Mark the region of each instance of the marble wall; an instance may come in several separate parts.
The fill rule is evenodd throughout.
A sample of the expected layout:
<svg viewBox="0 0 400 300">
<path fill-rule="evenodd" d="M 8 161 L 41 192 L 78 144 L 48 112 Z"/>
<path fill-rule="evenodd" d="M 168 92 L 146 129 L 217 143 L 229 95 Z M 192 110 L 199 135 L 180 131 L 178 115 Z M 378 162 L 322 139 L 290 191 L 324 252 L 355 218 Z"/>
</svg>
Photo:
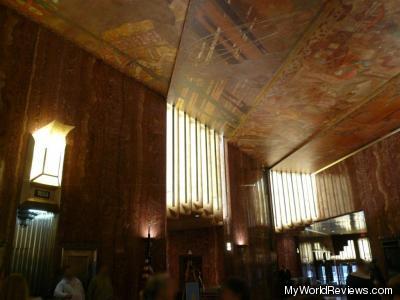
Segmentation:
<svg viewBox="0 0 400 300">
<path fill-rule="evenodd" d="M 29 134 L 55 119 L 74 126 L 74 130 L 68 135 L 64 171 L 61 213 L 57 245 L 90 246 L 98 248 L 99 260 L 111 266 L 116 291 L 122 299 L 131 299 L 137 295 L 139 274 L 143 264 L 144 252 L 143 237 L 146 233 L 148 222 L 152 223 L 153 236 L 157 237 L 154 248 L 155 268 L 161 270 L 166 268 L 165 183 L 165 99 L 53 33 L 1 6 L 0 14 L 0 242 L 5 240 L 8 250 L 11 246 L 17 205 Z"/>
<path fill-rule="evenodd" d="M 400 236 L 400 175 L 400 134 L 397 133 L 379 142 L 331 167 L 316 176 L 323 176 L 327 175 L 338 176 L 343 176 L 349 179 L 355 210 L 364 210 L 366 217 L 369 238 L 370 238 L 373 254 L 378 260 L 383 267 L 383 250 L 379 239 Z"/>
<path fill-rule="evenodd" d="M 121 299 L 132 299 L 137 295 L 140 275 L 144 257 L 144 238 L 148 224 L 152 223 L 151 232 L 156 238 L 153 248 L 154 266 L 157 271 L 166 269 L 165 169 L 165 99 L 48 30 L 2 7 L 0 15 L 0 244 L 5 242 L 10 254 L 17 206 L 29 135 L 33 131 L 55 119 L 76 127 L 68 136 L 65 160 L 61 211 L 57 242 L 58 250 L 65 245 L 76 247 L 95 247 L 98 251 L 100 261 L 111 266 L 115 289 Z M 209 261 L 214 261 L 215 266 L 210 267 L 209 287 L 219 283 L 228 275 L 244 276 L 251 284 L 257 295 L 269 294 L 267 287 L 272 275 L 273 262 L 272 255 L 273 248 L 271 223 L 259 225 L 254 222 L 255 209 L 254 184 L 263 177 L 262 165 L 230 144 L 228 150 L 231 204 L 229 218 L 225 228 L 205 230 L 203 234 L 210 243 Z M 186 244 L 179 249 L 197 246 L 184 237 L 189 233 L 170 232 L 170 245 L 177 241 Z M 171 257 L 169 266 L 176 265 L 177 248 L 167 251 Z M 229 240 L 235 245 L 232 253 L 225 252 L 225 244 Z M 60 250 L 56 254 L 59 261 Z"/>
<path fill-rule="evenodd" d="M 278 254 L 277 258 L 278 260 L 278 265 L 280 269 L 285 268 L 289 269 L 293 277 L 297 277 L 302 276 L 300 264 L 300 258 L 298 253 L 297 255 L 297 241 L 296 234 L 290 233 L 281 233 L 276 235 L 276 250 Z"/>
<path fill-rule="evenodd" d="M 363 210 L 366 216 L 367 228 L 373 254 L 384 271 L 385 269 L 384 255 L 380 240 L 400 236 L 400 212 L 398 208 L 400 204 L 400 150 L 400 134 L 397 133 L 351 156 L 316 175 L 316 182 L 319 200 L 319 213 L 321 219 L 331 218 L 346 213 Z M 276 236 L 279 265 L 288 266 L 294 274 L 298 268 L 299 263 L 297 259 L 293 259 L 296 255 L 295 234 L 284 234 Z"/>
<path fill-rule="evenodd" d="M 274 248 L 272 229 L 271 221 L 265 224 L 255 224 L 254 220 L 254 216 L 257 212 L 253 211 L 256 206 L 252 204 L 257 200 L 255 197 L 254 188 L 257 181 L 262 180 L 264 174 L 262 165 L 256 160 L 246 154 L 233 145 L 228 144 L 228 154 L 230 197 L 229 217 L 226 230 L 226 240 L 233 242 L 233 252 L 225 254 L 226 264 L 226 273 L 230 275 L 239 276 L 245 278 L 250 284 L 254 293 L 254 298 L 263 297 L 271 297 L 272 293 L 271 286 L 273 275 L 276 265 L 272 255 Z M 269 216 L 268 220 L 272 220 Z"/>
</svg>

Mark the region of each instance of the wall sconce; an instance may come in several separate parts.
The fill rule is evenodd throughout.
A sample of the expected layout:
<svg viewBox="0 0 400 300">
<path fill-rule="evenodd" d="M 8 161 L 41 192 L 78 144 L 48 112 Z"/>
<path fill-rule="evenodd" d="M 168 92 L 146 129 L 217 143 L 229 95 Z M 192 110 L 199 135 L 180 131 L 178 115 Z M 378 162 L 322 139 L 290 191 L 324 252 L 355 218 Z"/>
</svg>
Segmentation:
<svg viewBox="0 0 400 300">
<path fill-rule="evenodd" d="M 148 228 L 148 234 L 146 240 L 145 257 L 145 259 L 151 267 L 151 262 L 152 258 L 151 253 L 152 244 L 151 229 L 151 225 L 149 225 Z"/>
<path fill-rule="evenodd" d="M 34 132 L 29 142 L 29 146 L 20 202 L 20 210 L 29 209 L 40 209 L 52 211 L 57 210 L 59 206 L 64 158 L 66 143 L 66 136 L 74 127 L 53 120 L 52 122 Z"/>
<path fill-rule="evenodd" d="M 233 251 L 232 250 L 232 243 L 231 242 L 227 242 L 226 245 L 226 250 L 229 252 Z"/>
<path fill-rule="evenodd" d="M 70 126 L 54 121 L 44 127 L 36 131 L 32 134 L 34 139 L 34 147 L 32 159 L 32 163 L 30 173 L 30 181 L 37 183 L 52 186 L 61 186 L 62 174 L 66 141 L 66 135 L 74 128 Z"/>
<path fill-rule="evenodd" d="M 240 255 L 244 257 L 246 253 L 246 249 L 248 248 L 248 245 L 244 244 L 237 244 L 236 247 L 237 251 L 236 252 L 240 254 Z"/>
</svg>

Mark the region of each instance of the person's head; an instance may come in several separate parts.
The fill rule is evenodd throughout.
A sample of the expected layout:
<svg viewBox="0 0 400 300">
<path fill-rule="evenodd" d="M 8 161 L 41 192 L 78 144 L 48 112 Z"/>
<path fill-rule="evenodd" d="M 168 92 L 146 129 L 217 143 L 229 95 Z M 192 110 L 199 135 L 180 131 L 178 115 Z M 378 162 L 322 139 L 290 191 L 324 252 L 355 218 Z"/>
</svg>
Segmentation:
<svg viewBox="0 0 400 300">
<path fill-rule="evenodd" d="M 174 285 L 170 277 L 166 274 L 158 274 L 153 276 L 148 280 L 145 288 L 142 295 L 143 300 L 173 300 L 175 297 L 175 292 Z"/>
<path fill-rule="evenodd" d="M 222 294 L 221 296 L 222 300 L 250 300 L 250 290 L 247 284 L 244 280 L 237 278 L 230 278 L 223 284 L 222 289 Z"/>
<path fill-rule="evenodd" d="M 0 291 L 0 299 L 3 300 L 28 300 L 29 298 L 29 290 L 28 285 L 24 277 L 20 274 L 11 274 L 10 276 L 6 278 L 4 285 L 2 288 L 2 291 Z"/>
<path fill-rule="evenodd" d="M 64 266 L 63 271 L 63 277 L 67 279 L 72 279 L 74 277 L 74 273 L 72 268 L 71 267 L 67 265 L 68 266 Z"/>
</svg>

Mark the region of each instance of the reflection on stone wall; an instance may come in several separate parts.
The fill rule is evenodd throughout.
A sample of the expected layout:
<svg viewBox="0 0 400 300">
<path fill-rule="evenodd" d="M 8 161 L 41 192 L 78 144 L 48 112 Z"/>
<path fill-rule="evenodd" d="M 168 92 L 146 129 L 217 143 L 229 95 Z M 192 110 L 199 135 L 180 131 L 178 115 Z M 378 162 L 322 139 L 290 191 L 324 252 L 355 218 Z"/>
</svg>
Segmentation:
<svg viewBox="0 0 400 300">
<path fill-rule="evenodd" d="M 383 254 L 379 239 L 397 236 L 400 234 L 400 212 L 399 208 L 400 204 L 400 150 L 400 135 L 397 133 L 375 144 L 318 174 L 317 177 L 324 178 L 344 178 L 343 184 L 336 185 L 335 193 L 343 193 L 347 198 L 351 196 L 354 202 L 354 206 L 353 210 L 364 210 L 367 223 L 368 235 L 370 239 L 373 256 L 377 257 L 383 266 Z M 326 189 L 326 185 L 318 184 L 319 188 L 327 193 Z"/>
<path fill-rule="evenodd" d="M 271 295 L 271 285 L 275 264 L 272 258 L 272 232 L 273 228 L 270 221 L 270 210 L 267 197 L 260 200 L 259 194 L 254 190 L 257 190 L 257 184 L 260 180 L 264 180 L 264 172 L 261 164 L 232 145 L 228 145 L 229 184 L 230 186 L 230 205 L 228 222 L 226 230 L 226 240 L 233 242 L 233 252 L 225 254 L 226 264 L 226 271 L 228 275 L 234 275 L 243 277 L 249 281 L 254 292 L 255 299 Z M 263 213 L 266 218 L 258 218 L 257 214 Z"/>
<path fill-rule="evenodd" d="M 278 255 L 278 264 L 279 268 L 288 268 L 291 272 L 292 276 L 296 277 L 297 276 L 301 276 L 300 262 L 300 258 L 296 251 L 297 249 L 297 243 L 295 235 L 288 233 L 284 233 L 280 234 L 277 234 L 276 239 L 276 251 Z"/>
</svg>

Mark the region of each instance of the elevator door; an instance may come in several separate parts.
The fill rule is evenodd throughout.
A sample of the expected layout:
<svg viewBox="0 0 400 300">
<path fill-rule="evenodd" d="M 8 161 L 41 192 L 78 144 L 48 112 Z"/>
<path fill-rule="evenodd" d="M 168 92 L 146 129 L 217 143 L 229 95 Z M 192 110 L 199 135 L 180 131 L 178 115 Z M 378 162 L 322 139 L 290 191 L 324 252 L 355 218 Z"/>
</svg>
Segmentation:
<svg viewBox="0 0 400 300">
<path fill-rule="evenodd" d="M 51 213 L 43 212 L 38 212 L 38 216 L 25 227 L 20 226 L 18 220 L 17 221 L 13 245 L 13 249 L 10 270 L 14 273 L 20 273 L 27 279 L 30 289 L 31 294 L 37 296 L 46 296 L 51 294 L 54 286 L 54 252 L 56 231 L 57 231 L 58 216 Z"/>
</svg>

